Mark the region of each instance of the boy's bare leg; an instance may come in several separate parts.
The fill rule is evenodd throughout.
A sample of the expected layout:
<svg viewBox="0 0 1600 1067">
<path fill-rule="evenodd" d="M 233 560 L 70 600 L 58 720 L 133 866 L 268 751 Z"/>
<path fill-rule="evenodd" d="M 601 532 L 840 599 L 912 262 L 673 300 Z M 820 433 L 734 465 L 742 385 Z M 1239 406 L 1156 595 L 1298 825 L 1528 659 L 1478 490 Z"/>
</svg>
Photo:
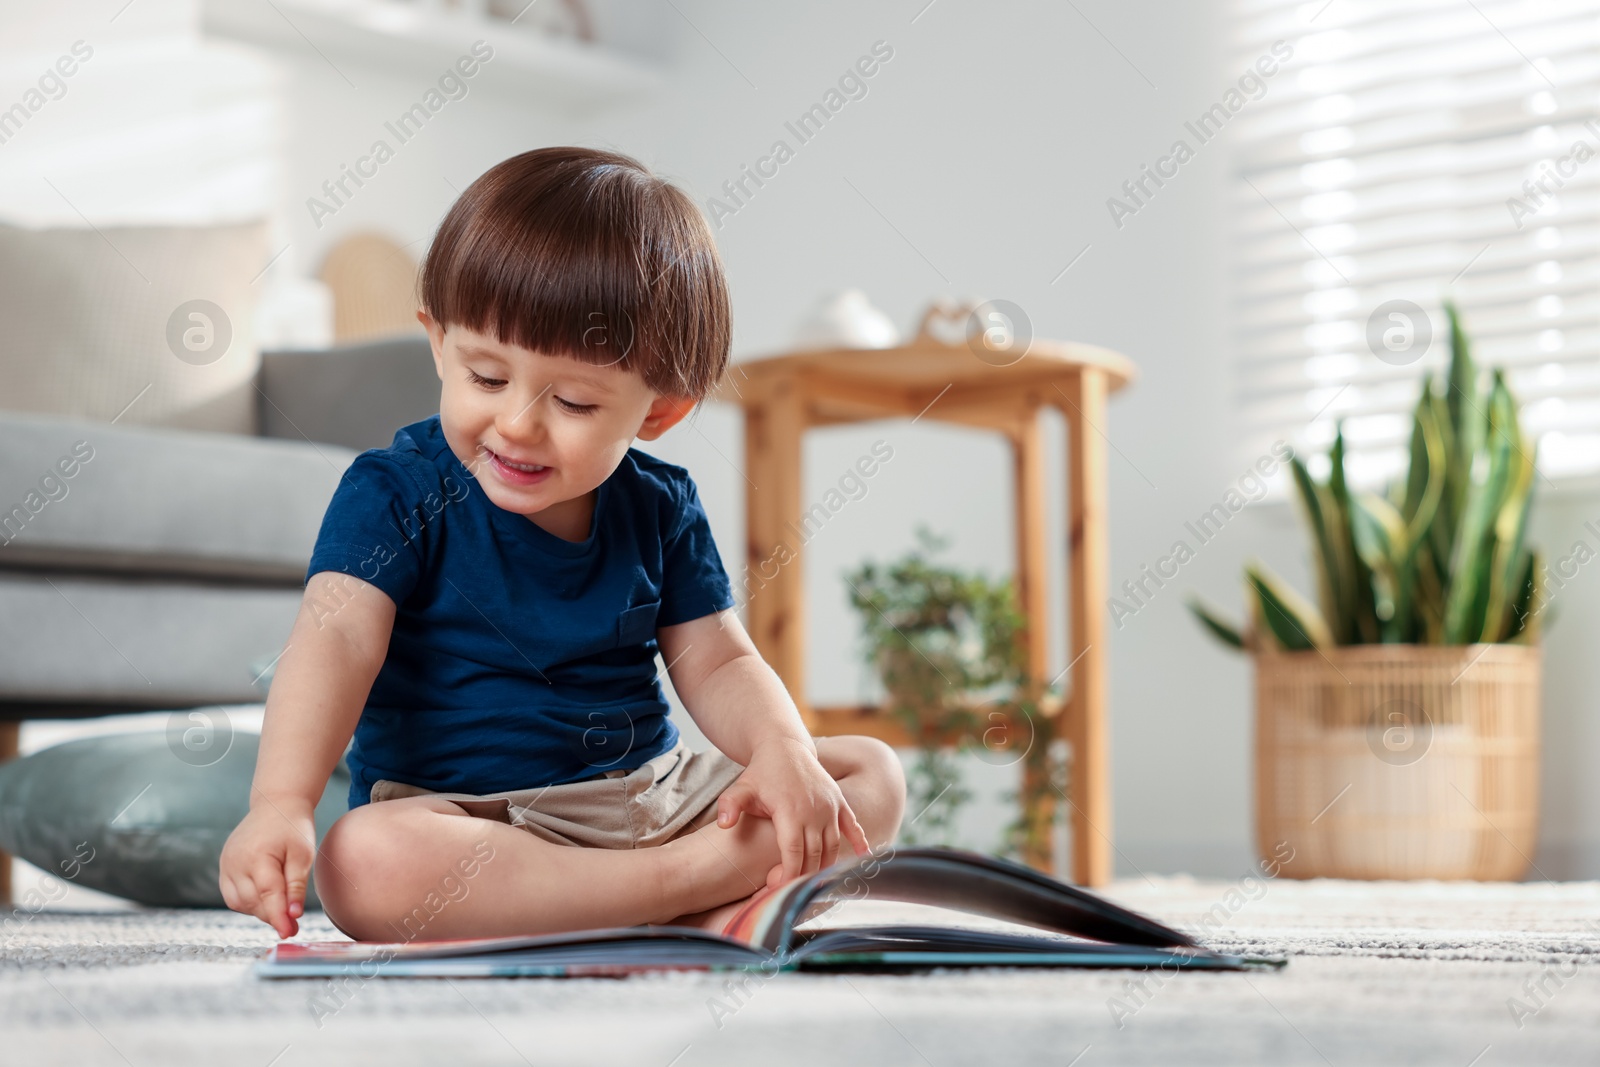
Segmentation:
<svg viewBox="0 0 1600 1067">
<path fill-rule="evenodd" d="M 590 928 L 692 920 L 710 925 L 721 906 L 741 902 L 765 885 L 767 873 L 780 859 L 775 833 L 769 820 L 746 815 L 733 829 L 711 826 L 659 847 L 626 851 L 554 845 L 509 824 L 473 817 L 453 802 L 424 795 L 365 805 L 343 816 L 324 838 L 315 866 L 316 885 L 328 917 L 343 931 L 360 940 L 401 941 L 543 933 Z M 898 760 L 887 746 L 866 737 L 818 738 L 818 760 L 838 782 L 874 848 L 893 839 L 903 813 L 905 790 Z"/>
<path fill-rule="evenodd" d="M 854 736 L 816 738 L 819 762 L 839 783 L 874 849 L 889 843 L 896 837 L 903 814 L 906 794 L 903 775 L 891 749 L 869 738 Z M 776 836 L 768 819 L 741 820 L 740 827 L 751 820 L 764 835 L 763 843 L 773 858 L 763 860 L 756 870 L 747 872 L 749 893 L 733 901 L 674 918 L 670 923 L 721 931 L 735 914 L 764 889 L 768 872 L 777 860 Z M 841 842 L 840 860 L 846 862 L 855 856 L 853 848 Z M 698 832 L 697 836 L 718 830 L 714 825 Z M 705 844 L 718 845 L 720 840 L 710 836 Z M 884 765 L 885 754 L 893 766 Z"/>
</svg>

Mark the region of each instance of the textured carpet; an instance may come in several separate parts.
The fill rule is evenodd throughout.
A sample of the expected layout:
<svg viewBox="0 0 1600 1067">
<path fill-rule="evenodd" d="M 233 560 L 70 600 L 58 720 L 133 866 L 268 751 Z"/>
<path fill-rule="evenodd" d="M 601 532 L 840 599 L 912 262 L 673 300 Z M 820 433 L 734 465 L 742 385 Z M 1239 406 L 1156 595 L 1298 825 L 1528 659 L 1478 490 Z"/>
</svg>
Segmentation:
<svg viewBox="0 0 1600 1067">
<path fill-rule="evenodd" d="M 270 931 L 252 920 L 222 912 L 20 910 L 0 930 L 0 1063 L 89 1065 L 530 1064 L 625 1064 L 635 1067 L 786 1063 L 951 1065 L 1033 1063 L 1080 1067 L 1125 1063 L 1444 1064 L 1455 1065 L 1600 1063 L 1600 883 L 1488 885 L 1154 879 L 1119 882 L 1106 895 L 1200 935 L 1223 950 L 1291 956 L 1280 973 L 1183 974 L 1157 981 L 1132 972 L 996 971 L 891 977 L 786 975 L 729 989 L 727 977 L 672 975 L 625 980 L 375 980 L 338 989 L 319 980 L 259 981 L 248 965 L 272 943 Z M 868 921 L 904 909 L 870 903 L 846 905 L 829 919 Z M 337 937 L 320 915 L 312 915 L 303 937 Z"/>
</svg>

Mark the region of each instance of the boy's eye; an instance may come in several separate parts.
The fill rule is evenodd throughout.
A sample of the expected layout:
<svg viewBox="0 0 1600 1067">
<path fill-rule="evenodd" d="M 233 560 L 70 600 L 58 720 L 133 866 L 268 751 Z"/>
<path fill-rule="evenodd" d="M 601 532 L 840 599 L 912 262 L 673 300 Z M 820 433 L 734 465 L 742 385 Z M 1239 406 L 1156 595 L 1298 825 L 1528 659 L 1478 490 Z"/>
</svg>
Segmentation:
<svg viewBox="0 0 1600 1067">
<path fill-rule="evenodd" d="M 493 379 L 484 377 L 469 368 L 467 372 L 469 380 L 473 383 L 490 388 L 497 388 L 505 384 L 505 380 Z"/>
<path fill-rule="evenodd" d="M 572 403 L 560 397 L 555 397 L 558 403 L 566 410 L 571 413 L 578 414 L 588 414 L 595 410 L 598 405 L 590 404 L 581 405 Z"/>
</svg>

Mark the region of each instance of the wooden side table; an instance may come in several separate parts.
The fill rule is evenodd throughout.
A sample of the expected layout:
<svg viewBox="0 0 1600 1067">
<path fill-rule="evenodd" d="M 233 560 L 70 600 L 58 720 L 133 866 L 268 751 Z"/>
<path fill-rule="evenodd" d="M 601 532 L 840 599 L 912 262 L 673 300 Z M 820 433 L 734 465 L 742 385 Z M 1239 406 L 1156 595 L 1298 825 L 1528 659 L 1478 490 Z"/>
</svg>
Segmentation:
<svg viewBox="0 0 1600 1067">
<path fill-rule="evenodd" d="M 1096 346 L 1033 339 L 1021 355 L 932 337 L 926 318 L 920 335 L 901 348 L 800 351 L 731 365 L 713 398 L 741 406 L 745 417 L 747 568 L 762 577 L 759 592 L 746 598 L 747 626 L 759 651 L 784 682 L 814 735 L 866 733 L 902 746 L 913 743 L 897 722 L 874 707 L 812 706 L 805 694 L 806 608 L 804 597 L 801 438 L 808 428 L 879 419 L 917 416 L 1000 431 L 1012 445 L 1016 494 L 1017 588 L 1031 675 L 1041 679 L 1048 659 L 1046 504 L 1041 409 L 1048 404 L 1061 410 L 1068 426 L 1068 572 L 1070 701 L 1035 744 L 1062 735 L 1071 747 L 1068 801 L 1072 831 L 1071 878 L 1083 885 L 1102 885 L 1111 879 L 1111 806 L 1107 764 L 1105 603 L 1109 595 L 1105 424 L 1107 396 L 1133 379 L 1136 369 L 1125 356 Z M 1049 855 L 1025 857 L 1036 867 L 1050 869 Z"/>
</svg>

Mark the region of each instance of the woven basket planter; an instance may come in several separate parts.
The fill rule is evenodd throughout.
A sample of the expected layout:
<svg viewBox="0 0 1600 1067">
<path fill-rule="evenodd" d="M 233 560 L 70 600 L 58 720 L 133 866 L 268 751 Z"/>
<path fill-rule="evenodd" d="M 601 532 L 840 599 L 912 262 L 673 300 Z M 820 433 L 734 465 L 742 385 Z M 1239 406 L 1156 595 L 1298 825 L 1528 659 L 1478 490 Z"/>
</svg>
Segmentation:
<svg viewBox="0 0 1600 1067">
<path fill-rule="evenodd" d="M 1522 877 L 1532 862 L 1537 836 L 1540 717 L 1540 649 L 1522 644 L 1465 646 L 1372 645 L 1256 656 L 1256 833 L 1260 855 L 1282 857 L 1293 850 L 1281 873 L 1296 878 L 1515 880 Z"/>
</svg>

